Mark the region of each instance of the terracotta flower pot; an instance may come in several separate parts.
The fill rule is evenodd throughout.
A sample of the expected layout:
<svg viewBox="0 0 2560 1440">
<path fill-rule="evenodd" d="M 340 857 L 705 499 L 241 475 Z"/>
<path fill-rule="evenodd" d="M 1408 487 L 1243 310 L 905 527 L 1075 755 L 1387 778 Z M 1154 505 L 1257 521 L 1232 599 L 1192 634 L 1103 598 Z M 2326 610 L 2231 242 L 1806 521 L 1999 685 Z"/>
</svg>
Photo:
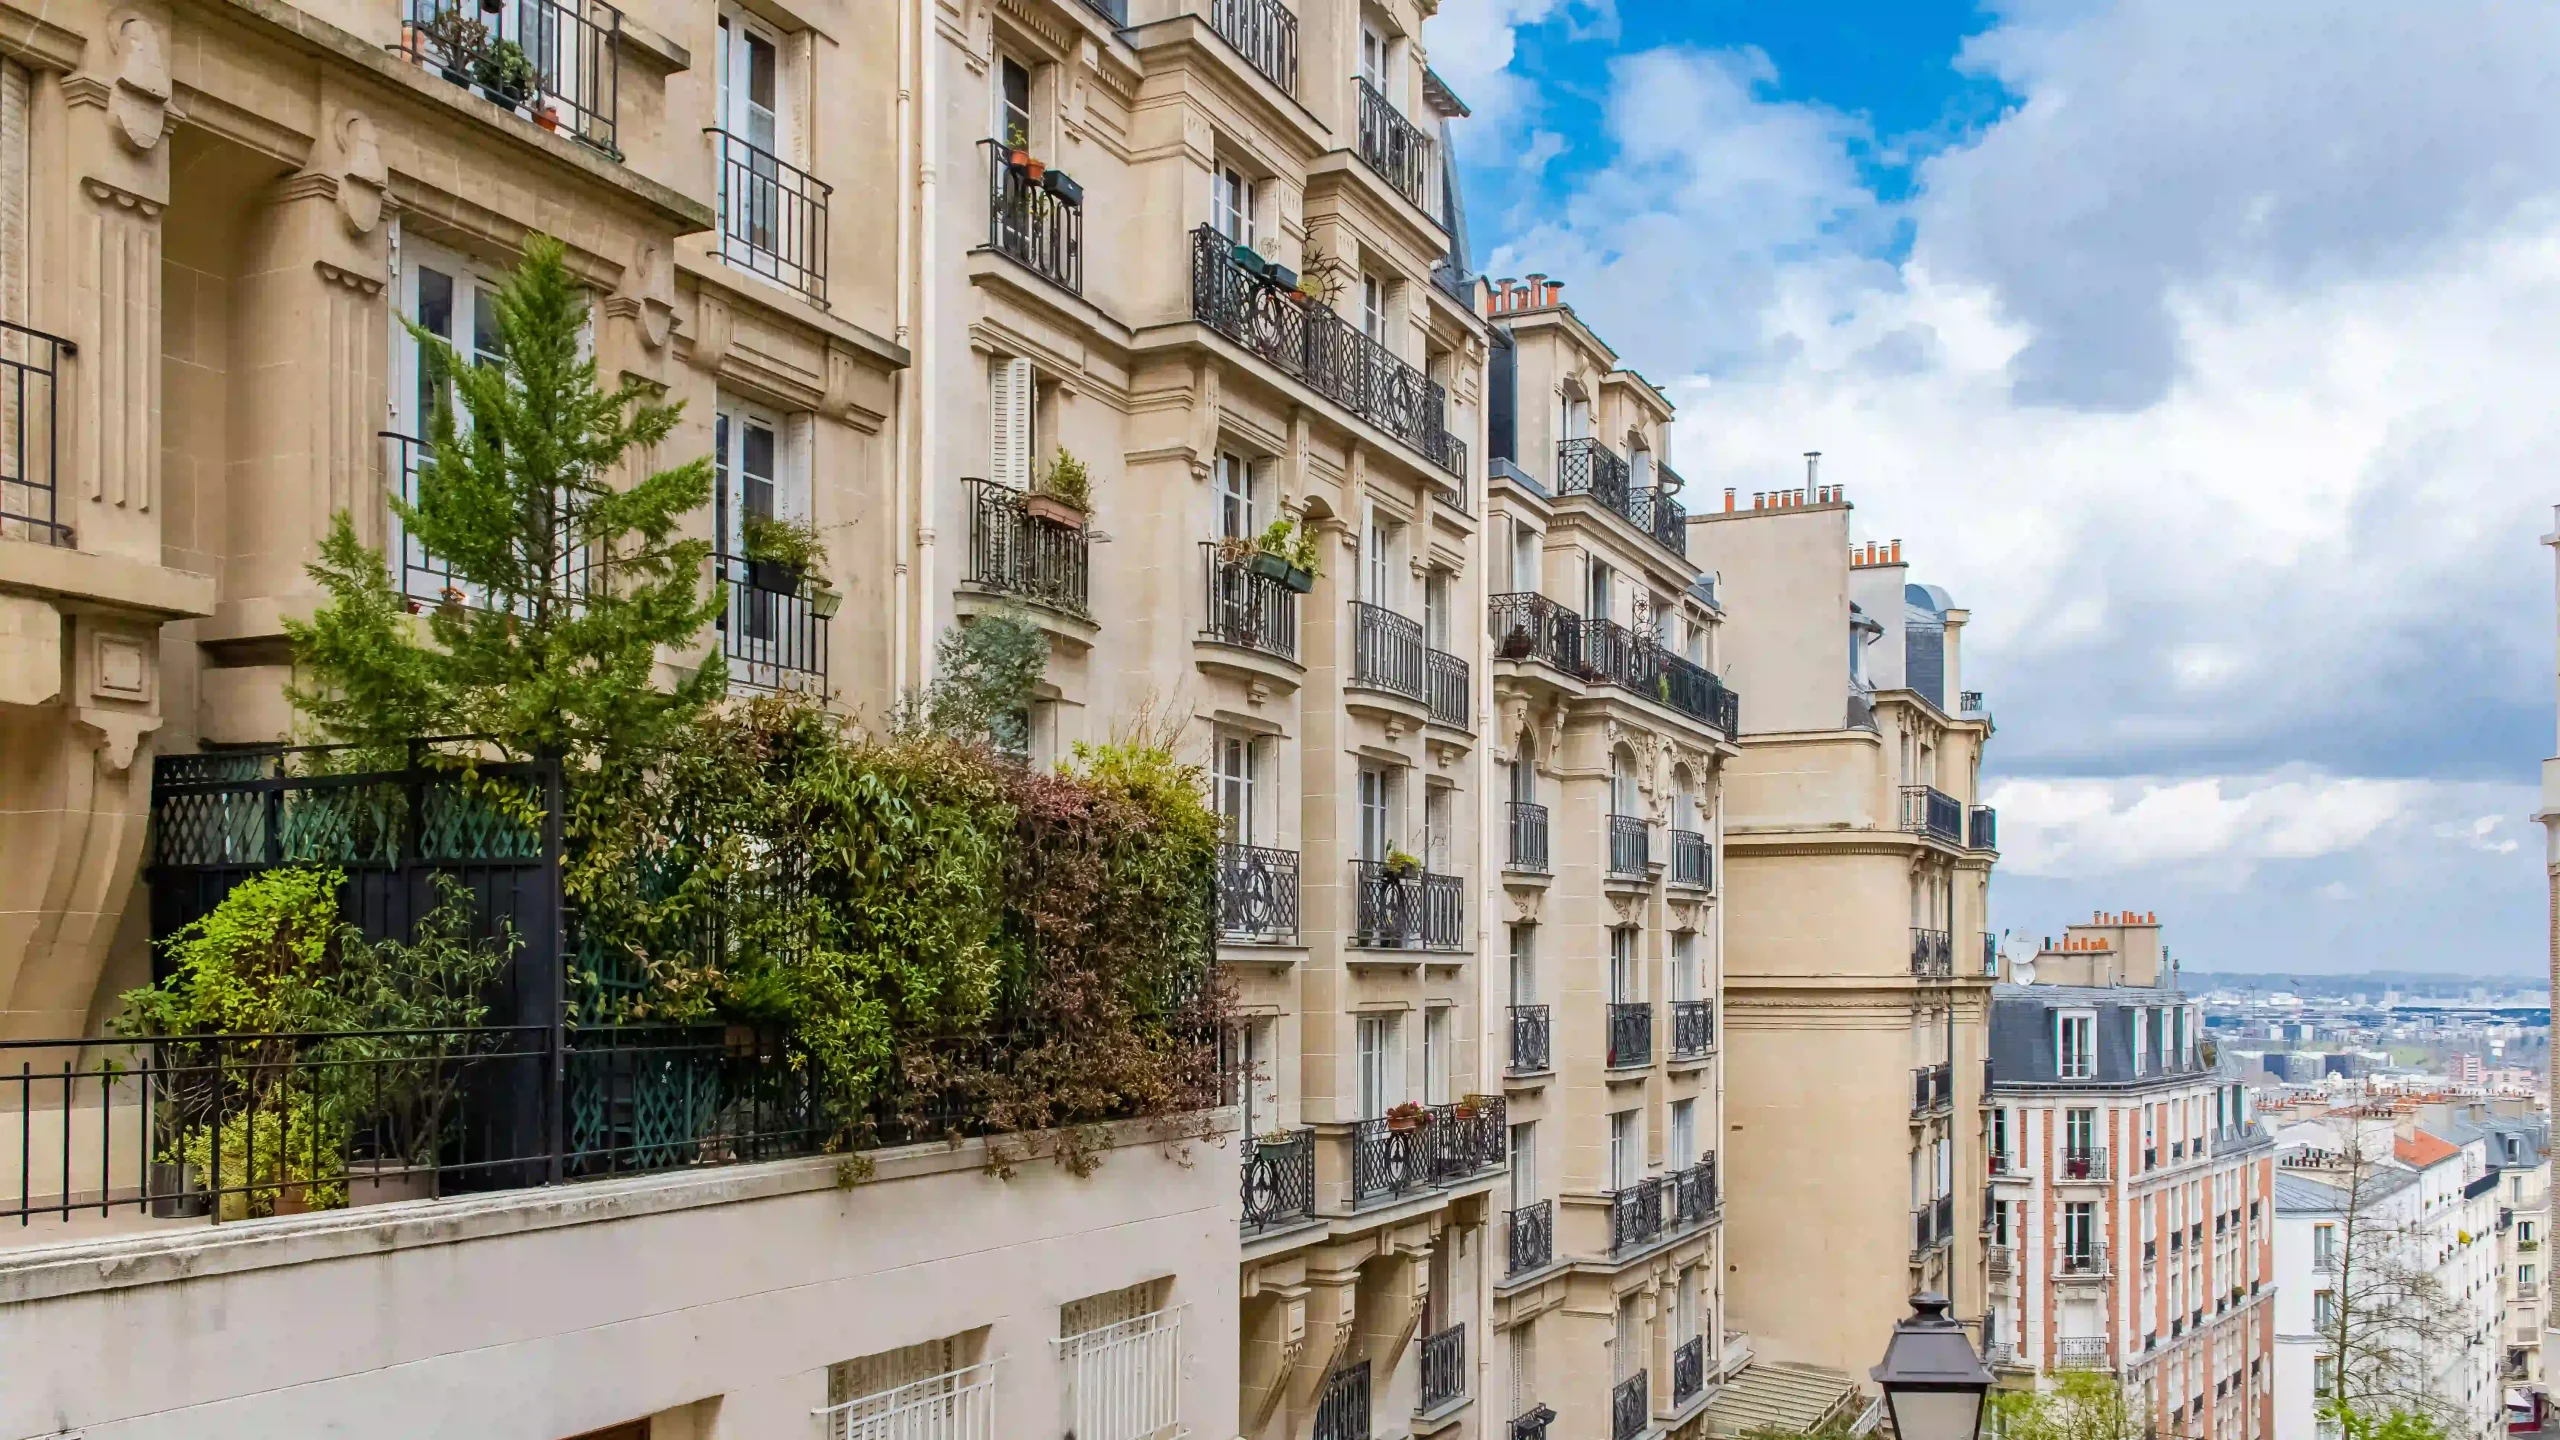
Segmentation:
<svg viewBox="0 0 2560 1440">
<path fill-rule="evenodd" d="M 1079 528 L 1086 518 L 1084 512 L 1058 497 L 1039 493 L 1026 494 L 1023 503 L 1026 513 L 1035 518 L 1066 528 Z"/>
</svg>

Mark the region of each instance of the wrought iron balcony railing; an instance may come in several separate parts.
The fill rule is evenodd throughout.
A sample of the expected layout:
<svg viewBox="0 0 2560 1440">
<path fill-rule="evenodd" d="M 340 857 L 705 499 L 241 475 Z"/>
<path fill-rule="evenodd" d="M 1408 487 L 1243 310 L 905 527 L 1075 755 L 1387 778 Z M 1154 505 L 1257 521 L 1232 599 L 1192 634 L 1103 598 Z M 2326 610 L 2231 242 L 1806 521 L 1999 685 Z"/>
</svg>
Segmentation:
<svg viewBox="0 0 2560 1440">
<path fill-rule="evenodd" d="M 1466 1394 L 1466 1327 L 1462 1321 L 1441 1331 L 1423 1337 L 1420 1347 L 1420 1379 L 1419 1408 L 1426 1413 L 1449 1406 Z"/>
<path fill-rule="evenodd" d="M 1242 1228 L 1250 1234 L 1313 1216 L 1315 1199 L 1315 1131 L 1310 1127 L 1289 1132 L 1286 1139 L 1249 1136 L 1242 1142 Z"/>
<path fill-rule="evenodd" d="M 1959 846 L 1964 844 L 1964 806 L 1954 798 L 1930 786 L 1903 786 L 1902 791 L 1902 830 Z"/>
<path fill-rule="evenodd" d="M 1443 471 L 1462 478 L 1468 473 L 1465 442 L 1447 430 L 1447 393 L 1424 374 L 1323 305 L 1306 301 L 1237 261 L 1237 245 L 1206 224 L 1193 232 L 1193 318 L 1416 450 Z"/>
<path fill-rule="evenodd" d="M 1914 1087 L 1912 1105 L 1912 1115 L 1920 1116 L 1951 1108 L 1952 1102 L 1952 1062 L 1942 1062 L 1937 1064 L 1917 1067 L 1912 1071 Z"/>
<path fill-rule="evenodd" d="M 1248 566 L 1221 558 L 1219 542 L 1202 542 L 1206 625 L 1203 633 L 1217 641 L 1293 661 L 1297 656 L 1299 595 L 1277 579 L 1255 572 Z"/>
<path fill-rule="evenodd" d="M 1515 1276 L 1545 1268 L 1553 1259 L 1553 1200 L 1540 1200 L 1506 1212 L 1507 1276 Z"/>
<path fill-rule="evenodd" d="M 1431 1106 L 1427 1108 L 1429 1141 L 1433 1178 L 1440 1183 L 1452 1183 L 1503 1165 L 1508 1157 L 1507 1098 L 1488 1094 L 1459 1102 Z"/>
<path fill-rule="evenodd" d="M 1085 525 L 1062 523 L 1030 512 L 1022 493 L 996 481 L 974 478 L 965 481 L 970 497 L 970 583 L 1079 615 L 1087 614 L 1089 597 L 1089 538 Z"/>
<path fill-rule="evenodd" d="M 1380 605 L 1354 599 L 1349 602 L 1353 627 L 1352 684 L 1393 693 L 1418 702 L 1429 702 L 1424 635 L 1419 622 Z"/>
<path fill-rule="evenodd" d="M 1731 737 L 1739 733 L 1738 695 L 1711 672 L 1667 650 L 1651 638 L 1604 619 L 1588 619 L 1540 594 L 1512 592 L 1492 596 L 1489 603 L 1490 628 L 1497 660 L 1541 662 L 1580 681 L 1610 684 L 1699 720 Z"/>
<path fill-rule="evenodd" d="M 1583 657 L 1583 619 L 1578 613 L 1536 593 L 1514 592 L 1495 595 L 1489 600 L 1490 628 L 1497 659 L 1541 662 L 1578 679 L 1586 673 Z"/>
<path fill-rule="evenodd" d="M 1461 729 L 1467 728 L 1471 717 L 1470 668 L 1464 658 L 1436 649 L 1427 649 L 1425 653 L 1428 716 L 1432 722 Z"/>
<path fill-rule="evenodd" d="M 1509 1421 L 1508 1440 L 1547 1440 L 1549 1428 L 1557 1417 L 1557 1413 L 1551 1407 L 1541 1404 Z"/>
<path fill-rule="evenodd" d="M 1670 831 L 1671 858 L 1670 880 L 1673 885 L 1697 889 L 1709 889 L 1712 884 L 1710 850 L 1706 837 L 1700 832 L 1676 829 Z"/>
<path fill-rule="evenodd" d="M 1008 147 L 993 138 L 979 141 L 987 159 L 989 192 L 988 246 L 1016 260 L 1071 292 L 1081 293 L 1083 246 L 1083 206 L 1081 194 L 1045 180 L 1034 181 L 1012 165 Z"/>
<path fill-rule="evenodd" d="M 1664 1183 L 1661 1176 L 1649 1176 L 1610 1193 L 1611 1231 L 1611 1253 L 1621 1255 L 1648 1246 L 1661 1236 L 1665 1228 Z"/>
<path fill-rule="evenodd" d="M 1549 868 L 1549 849 L 1548 842 L 1549 812 L 1544 805 L 1522 801 L 1508 801 L 1507 806 L 1509 842 L 1506 869 L 1528 873 L 1546 873 Z"/>
<path fill-rule="evenodd" d="M 422 68 L 438 71 L 449 83 L 474 89 L 492 102 L 619 161 L 617 125 L 621 12 L 602 0 L 518 0 L 495 10 L 461 0 L 408 0 L 397 53 Z M 530 76 L 505 74 L 494 47 L 513 43 L 530 64 Z"/>
<path fill-rule="evenodd" d="M 1609 1068 L 1633 1068 L 1651 1064 L 1653 1057 L 1653 1010 L 1650 1002 L 1613 1002 L 1607 1006 L 1607 1040 L 1606 1063 Z"/>
<path fill-rule="evenodd" d="M 1911 932 L 1911 972 L 1915 977 L 1925 979 L 1949 979 L 1954 975 L 1951 933 L 1945 930 L 1914 927 Z"/>
<path fill-rule="evenodd" d="M 1674 1407 L 1683 1407 L 1696 1399 L 1703 1392 L 1705 1371 L 1703 1339 L 1701 1335 L 1692 1337 L 1674 1349 L 1672 1365 Z"/>
<path fill-rule="evenodd" d="M 2108 1249 L 2103 1243 L 2089 1242 L 2074 1244 L 2066 1240 L 2058 1255 L 2058 1274 L 2071 1277 L 2101 1277 L 2107 1274 Z"/>
<path fill-rule="evenodd" d="M 1671 1056 L 1675 1059 L 1693 1059 L 1712 1053 L 1715 1043 L 1713 1002 L 1705 1000 L 1671 1001 Z"/>
<path fill-rule="evenodd" d="M 1679 1226 L 1686 1228 L 1701 1224 L 1719 1209 L 1721 1201 L 1716 1154 L 1710 1153 L 1671 1177 L 1674 1191 L 1674 1219 Z"/>
<path fill-rule="evenodd" d="M 1299 30 L 1297 16 L 1277 0 L 1209 0 L 1210 27 L 1236 51 L 1246 62 L 1285 92 L 1296 93 L 1299 75 Z"/>
<path fill-rule="evenodd" d="M 73 527 L 61 518 L 59 474 L 62 359 L 78 354 L 73 341 L 0 320 L 0 539 L 16 539 L 66 547 L 74 542 Z"/>
<path fill-rule="evenodd" d="M 1433 1179 L 1427 1121 L 1400 1128 L 1397 1124 L 1381 1117 L 1354 1122 L 1352 1137 L 1353 1203 L 1358 1204 L 1428 1188 Z"/>
<path fill-rule="evenodd" d="M 1218 880 L 1220 931 L 1223 939 L 1285 944 L 1294 942 L 1298 932 L 1300 892 L 1300 857 L 1298 852 L 1229 842 L 1220 846 Z"/>
<path fill-rule="evenodd" d="M 1424 907 L 1422 941 L 1424 948 L 1439 951 L 1456 951 L 1464 948 L 1464 893 L 1461 878 L 1453 874 L 1427 873 L 1423 876 Z"/>
<path fill-rule="evenodd" d="M 1366 1357 L 1339 1367 L 1328 1375 L 1317 1406 L 1311 1440 L 1371 1440 L 1371 1363 Z"/>
<path fill-rule="evenodd" d="M 496 596 L 458 577 L 449 562 L 429 551 L 393 514 L 387 517 L 393 537 L 386 549 L 397 551 L 396 583 L 413 614 L 430 606 L 456 605 L 483 610 L 503 609 L 531 617 L 544 603 L 576 609 L 603 575 L 597 554 L 583 545 L 583 496 L 574 490 L 561 496 L 550 520 L 554 543 L 547 556 L 519 555 L 539 594 Z M 387 484 L 405 502 L 414 507 L 421 502 L 421 473 L 429 457 L 429 446 L 415 437 L 385 431 L 376 436 L 384 443 Z M 63 527 L 62 543 L 69 543 L 69 528 Z"/>
<path fill-rule="evenodd" d="M 1402 195 L 1437 220 L 1441 218 L 1433 141 L 1364 78 L 1356 80 L 1358 103 L 1358 151 L 1362 160 Z"/>
<path fill-rule="evenodd" d="M 827 305 L 828 206 L 833 187 L 741 137 L 721 129 L 706 128 L 713 141 L 721 256 L 732 265 L 797 291 L 819 307 Z"/>
<path fill-rule="evenodd" d="M 1913 1257 L 1915 1261 L 1925 1257 L 1937 1247 L 1951 1243 L 1953 1238 L 1953 1195 L 1939 1197 L 1913 1211 Z"/>
<path fill-rule="evenodd" d="M 1650 1408 L 1650 1392 L 1647 1372 L 1639 1370 L 1613 1387 L 1611 1402 L 1611 1440 L 1639 1440 L 1646 1430 Z"/>
<path fill-rule="evenodd" d="M 1984 805 L 1974 805 L 1969 809 L 1968 848 L 1989 851 L 1997 851 L 1997 823 L 1996 808 Z"/>
<path fill-rule="evenodd" d="M 1611 815 L 1609 819 L 1609 874 L 1614 877 L 1644 878 L 1649 868 L 1649 825 L 1641 816 Z"/>
<path fill-rule="evenodd" d="M 1996 1281 L 2011 1279 L 2014 1267 L 2012 1247 L 1994 1244 L 1986 1247 L 1985 1253 L 1988 1277 Z"/>
<path fill-rule="evenodd" d="M 714 557 L 714 573 L 728 586 L 726 611 L 716 619 L 731 685 L 757 690 L 824 693 L 827 685 L 829 624 L 816 613 L 815 601 L 795 576 L 779 575 L 739 557 L 722 555 Z"/>
<path fill-rule="evenodd" d="M 2106 1355 L 2106 1340 L 2102 1337 L 2061 1337 L 2056 1340 L 2056 1358 L 2060 1369 L 2087 1369 L 2104 1368 Z"/>
<path fill-rule="evenodd" d="M 1517 1074 L 1542 1073 L 1551 1067 L 1551 1007 L 1541 1004 L 1511 1006 L 1510 1072 Z"/>
<path fill-rule="evenodd" d="M 1416 947 L 1420 942 L 1423 910 L 1421 872 L 1402 874 L 1393 873 L 1383 861 L 1353 861 L 1357 900 L 1354 945 L 1362 948 L 1400 949 Z"/>
<path fill-rule="evenodd" d="M 1587 495 L 1675 555 L 1686 556 L 1686 510 L 1660 487 L 1632 483 L 1626 461 L 1597 439 L 1585 437 L 1558 443 L 1557 492 L 1558 496 Z"/>
<path fill-rule="evenodd" d="M 2106 1148 L 2094 1146 L 2066 1146 L 2061 1155 L 2056 1178 L 2067 1181 L 2099 1181 L 2109 1179 L 2108 1154 Z"/>
<path fill-rule="evenodd" d="M 1981 972 L 1985 977 L 1994 978 L 1998 976 L 1999 951 L 1997 937 L 1989 932 L 1983 932 L 1980 937 L 1981 943 Z"/>
</svg>

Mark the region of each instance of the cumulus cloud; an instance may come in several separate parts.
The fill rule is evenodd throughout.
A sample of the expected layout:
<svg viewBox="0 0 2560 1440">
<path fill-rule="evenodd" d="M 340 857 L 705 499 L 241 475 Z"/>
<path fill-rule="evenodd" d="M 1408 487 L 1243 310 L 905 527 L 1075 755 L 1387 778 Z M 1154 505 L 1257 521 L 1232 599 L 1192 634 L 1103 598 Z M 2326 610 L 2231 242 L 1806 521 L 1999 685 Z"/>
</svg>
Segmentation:
<svg viewBox="0 0 2560 1440">
<path fill-rule="evenodd" d="M 2309 859 L 2353 851 L 2420 801 L 2425 788 L 2418 782 L 2307 775 L 2301 776 L 2087 779 L 2011 779 L 1999 783 L 1988 798 L 2001 814 L 2002 869 L 2029 876 L 2097 879 L 2136 868 L 2210 864 L 2229 881 L 2245 880 L 2250 866 L 2267 859 Z"/>
</svg>

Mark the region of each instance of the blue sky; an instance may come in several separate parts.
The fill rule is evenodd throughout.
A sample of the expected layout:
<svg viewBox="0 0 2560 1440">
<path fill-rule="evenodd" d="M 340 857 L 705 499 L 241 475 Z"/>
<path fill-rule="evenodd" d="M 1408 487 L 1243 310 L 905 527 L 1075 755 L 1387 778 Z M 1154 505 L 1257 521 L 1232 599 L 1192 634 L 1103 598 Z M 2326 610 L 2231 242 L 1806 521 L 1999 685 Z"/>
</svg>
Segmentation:
<svg viewBox="0 0 2560 1440">
<path fill-rule="evenodd" d="M 2286 0 L 2000 0 L 1997 4 L 1447 0 L 1424 36 L 1432 63 L 1477 110 L 1456 136 L 1478 262 L 1496 275 L 1545 271 L 1624 356 L 1682 404 L 1674 461 L 1700 491 L 1781 485 L 1813 447 L 1857 504 L 1860 538 L 1903 539 L 1918 571 L 1972 609 L 1965 683 L 1988 690 L 2000 725 L 1989 766 L 2005 843 L 1994 920 L 2033 935 L 2095 908 L 2157 909 L 2196 968 L 2540 972 L 2544 897 L 2532 780 L 2553 736 L 2552 502 L 2560 499 L 2552 337 L 2560 335 L 2560 133 L 2544 111 L 2560 83 L 2560 8 L 2455 0 L 2324 8 L 2319 26 Z"/>
</svg>

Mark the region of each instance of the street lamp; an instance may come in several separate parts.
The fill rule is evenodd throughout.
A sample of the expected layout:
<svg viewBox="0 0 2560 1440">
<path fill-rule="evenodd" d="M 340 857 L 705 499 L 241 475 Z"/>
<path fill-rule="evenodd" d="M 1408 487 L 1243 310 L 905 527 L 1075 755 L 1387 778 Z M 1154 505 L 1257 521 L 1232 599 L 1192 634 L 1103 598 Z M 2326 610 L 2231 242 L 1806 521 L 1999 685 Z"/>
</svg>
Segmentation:
<svg viewBox="0 0 2560 1440">
<path fill-rule="evenodd" d="M 1897 1324 L 1882 1363 L 1869 1372 L 1884 1392 L 1898 1440 L 1974 1440 L 1979 1428 L 1985 1396 L 1993 1380 L 1961 1324 L 1948 1316 L 1949 1300 L 1936 1292 L 1922 1292 L 1911 1297 L 1912 1315 Z"/>
</svg>

